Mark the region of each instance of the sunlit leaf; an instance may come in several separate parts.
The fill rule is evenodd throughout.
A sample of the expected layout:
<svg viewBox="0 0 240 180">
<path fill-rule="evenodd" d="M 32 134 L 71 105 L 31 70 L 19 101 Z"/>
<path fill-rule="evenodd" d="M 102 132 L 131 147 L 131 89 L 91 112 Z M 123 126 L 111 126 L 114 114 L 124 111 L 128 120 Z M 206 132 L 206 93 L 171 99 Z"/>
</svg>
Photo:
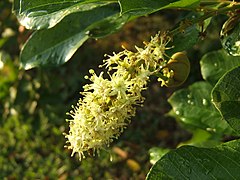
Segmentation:
<svg viewBox="0 0 240 180">
<path fill-rule="evenodd" d="M 170 151 L 169 149 L 165 149 L 157 147 L 154 147 L 150 149 L 149 152 L 150 158 L 150 162 L 151 164 L 155 164 L 158 160 L 168 152 Z"/>
<path fill-rule="evenodd" d="M 17 16 L 20 23 L 24 26 L 29 29 L 37 29 L 50 28 L 54 26 L 58 23 L 66 16 L 72 13 L 76 12 L 80 12 L 89 10 L 112 3 L 116 3 L 118 1 L 112 0 L 63 0 L 65 1 L 59 0 L 14 0 L 14 6 L 13 10 Z"/>
<path fill-rule="evenodd" d="M 229 32 L 226 32 L 226 33 L 222 35 L 221 40 L 223 48 L 231 55 L 234 56 L 240 56 L 240 24 L 238 20 L 238 24 L 236 24 L 234 28 L 229 30 Z"/>
<path fill-rule="evenodd" d="M 119 7 L 114 5 L 107 5 L 107 6 L 96 8 L 94 10 L 76 13 L 74 13 L 68 16 L 56 26 L 50 29 L 42 30 L 36 32 L 31 36 L 22 49 L 20 58 L 22 67 L 29 69 L 38 66 L 56 66 L 64 63 L 68 61 L 76 51 L 88 38 L 93 37 L 100 37 L 113 32 L 120 28 L 128 19 L 128 16 L 123 16 L 119 17 L 119 12 L 118 14 Z M 106 25 L 106 29 L 103 25 Z"/>
</svg>

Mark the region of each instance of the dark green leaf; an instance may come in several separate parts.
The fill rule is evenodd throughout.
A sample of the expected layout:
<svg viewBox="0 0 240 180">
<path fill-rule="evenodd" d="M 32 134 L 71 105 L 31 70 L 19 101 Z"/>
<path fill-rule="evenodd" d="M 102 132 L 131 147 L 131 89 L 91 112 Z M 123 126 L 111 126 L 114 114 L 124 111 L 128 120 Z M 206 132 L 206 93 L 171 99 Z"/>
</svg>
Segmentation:
<svg viewBox="0 0 240 180">
<path fill-rule="evenodd" d="M 172 41 L 169 45 L 170 47 L 172 46 L 173 48 L 167 51 L 167 54 L 171 55 L 177 52 L 184 51 L 190 48 L 196 44 L 198 42 L 199 38 L 199 31 L 195 24 L 193 25 L 188 28 L 183 32 L 181 32 L 173 37 L 173 43 Z"/>
<path fill-rule="evenodd" d="M 90 11 L 80 12 L 71 14 L 54 27 L 50 29 L 42 30 L 36 32 L 29 38 L 21 52 L 20 58 L 21 64 L 25 69 L 29 69 L 38 66 L 54 66 L 62 64 L 69 60 L 75 52 L 88 38 L 93 37 L 97 37 L 106 35 L 115 31 L 119 28 L 128 20 L 128 16 L 123 16 L 119 17 L 118 8 L 120 7 L 113 5 L 107 5 L 107 6 L 96 8 Z M 101 29 L 103 22 L 108 28 L 103 30 Z"/>
<path fill-rule="evenodd" d="M 174 48 L 172 48 L 168 49 L 167 54 L 170 56 L 176 52 L 185 51 L 192 47 L 197 43 L 199 39 L 199 35 L 200 31 L 198 25 L 189 23 L 189 22 L 193 22 L 195 21 L 202 16 L 202 13 L 190 12 L 186 12 L 180 19 L 178 25 L 177 24 L 173 32 L 172 30 L 173 37 L 172 41 L 167 45 Z M 186 23 L 186 27 L 182 24 L 185 23 Z M 180 27 L 184 27 L 183 29 Z"/>
<path fill-rule="evenodd" d="M 147 177 L 148 180 L 163 179 L 174 179 L 178 180 L 187 179 L 201 180 L 220 179 L 240 179 L 240 141 L 236 140 L 221 145 L 214 148 L 200 148 L 192 146 L 183 146 L 173 151 L 171 151 L 161 158 L 152 168 L 149 173 Z"/>
<path fill-rule="evenodd" d="M 135 16 L 140 16 L 148 14 L 155 12 L 159 10 L 170 8 L 193 8 L 197 7 L 200 1 L 201 0 L 174 0 L 168 1 L 170 0 L 120 0 L 121 10 L 121 12 L 122 14 L 129 13 Z"/>
<path fill-rule="evenodd" d="M 211 102 L 210 97 L 212 86 L 209 84 L 205 82 L 197 82 L 190 86 L 186 89 L 182 89 L 178 91 L 177 91 L 169 98 L 169 102 L 171 105 L 175 113 L 179 118 L 182 122 L 202 129 L 218 133 L 231 132 L 231 131 L 227 123 L 221 119 L 221 116 L 215 108 Z"/>
<path fill-rule="evenodd" d="M 235 67 L 240 65 L 240 58 L 238 57 L 234 57 L 229 55 L 222 49 L 223 50 L 213 51 L 204 55 L 201 60 L 200 62 L 201 66 L 201 71 L 203 78 L 213 85 L 216 84 L 220 77 L 222 77 L 226 72 Z"/>
<path fill-rule="evenodd" d="M 15 0 L 14 2 L 14 6 L 13 10 L 17 16 L 20 23 L 29 29 L 37 29 L 50 28 L 54 26 L 58 23 L 66 16 L 72 13 L 77 12 L 85 11 L 89 10 L 112 3 L 117 2 L 114 0 L 79 0 L 63 0 L 65 1 L 59 0 Z"/>
<path fill-rule="evenodd" d="M 240 67 L 238 67 L 234 69 L 225 74 L 218 82 L 214 88 L 212 92 L 212 100 L 214 104 L 220 112 L 223 118 L 229 123 L 231 127 L 239 133 L 240 133 L 240 110 L 239 112 L 240 104 Z"/>
</svg>

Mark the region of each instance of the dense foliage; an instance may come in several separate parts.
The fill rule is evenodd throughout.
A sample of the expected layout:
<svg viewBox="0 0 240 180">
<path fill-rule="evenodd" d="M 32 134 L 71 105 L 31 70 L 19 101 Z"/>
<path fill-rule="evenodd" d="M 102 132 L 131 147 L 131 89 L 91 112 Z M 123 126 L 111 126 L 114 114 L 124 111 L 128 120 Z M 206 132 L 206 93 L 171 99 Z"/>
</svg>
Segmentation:
<svg viewBox="0 0 240 180">
<path fill-rule="evenodd" d="M 2 115 L 1 121 L 0 158 L 0 178 L 57 178 L 66 179 L 76 177 L 81 179 L 92 178 L 107 178 L 170 179 L 240 179 L 240 141 L 238 140 L 240 131 L 240 95 L 239 90 L 240 82 L 240 20 L 239 1 L 178 0 L 166 1 L 144 0 L 102 0 L 37 0 L 15 0 L 11 3 L 6 0 L 0 3 L 0 49 L 0 111 Z M 70 140 L 74 132 L 74 139 L 70 147 L 84 157 L 87 153 L 90 157 L 96 149 L 101 157 L 91 157 L 78 162 L 79 157 L 70 158 L 71 152 L 64 148 L 65 140 L 63 133 L 68 131 L 65 112 L 70 111 L 70 106 L 85 94 L 91 94 L 92 101 L 83 99 L 73 113 L 70 125 L 70 134 L 65 136 Z M 106 61 L 110 73 L 113 68 L 117 71 L 110 76 L 111 81 L 105 80 L 99 73 L 98 64 L 102 64 L 99 60 L 105 51 L 119 51 L 122 43 L 125 49 L 120 54 L 115 53 Z M 112 89 L 107 98 L 107 108 L 103 111 L 102 106 L 105 97 L 104 90 L 97 94 L 91 93 L 96 91 L 96 79 L 110 87 L 112 82 L 120 79 L 122 84 L 128 84 L 126 90 L 122 85 L 114 94 Z M 132 117 L 135 113 L 135 105 L 143 102 L 142 94 L 146 95 L 145 107 L 139 109 L 132 123 L 119 140 L 107 147 L 113 138 L 117 138 L 130 121 L 118 120 L 121 114 L 119 109 L 125 110 L 124 118 Z M 99 117 L 105 114 L 103 124 L 98 126 L 90 121 L 94 118 L 87 116 L 91 110 L 95 112 L 100 112 Z M 115 102 L 119 105 L 118 110 L 111 114 L 111 125 L 107 127 L 110 109 L 115 107 Z M 160 41 L 145 43 L 158 32 Z M 102 144 L 100 131 L 111 138 Z M 132 50 L 135 44 L 139 45 L 137 41 L 144 41 L 143 49 L 139 48 Z M 167 97 L 169 104 L 162 102 L 156 107 L 155 101 L 162 100 Z M 90 68 L 95 69 L 96 74 L 91 70 L 92 77 L 84 78 Z M 131 30 L 148 36 L 141 37 L 131 34 Z M 115 36 L 105 37 L 119 30 Z M 100 104 L 100 111 L 92 109 Z M 94 84 L 82 86 L 91 80 Z M 149 90 L 142 93 L 148 83 Z M 122 163 L 124 168 L 120 171 L 117 170 Z M 86 92 L 78 95 L 78 90 Z M 119 78 L 123 73 L 127 76 Z M 147 159 L 149 150 L 150 161 Z M 149 162 L 153 164 L 150 170 Z M 154 111 L 161 111 L 155 115 Z M 76 124 L 76 129 L 71 129 Z M 154 82 L 158 78 L 159 82 Z"/>
</svg>

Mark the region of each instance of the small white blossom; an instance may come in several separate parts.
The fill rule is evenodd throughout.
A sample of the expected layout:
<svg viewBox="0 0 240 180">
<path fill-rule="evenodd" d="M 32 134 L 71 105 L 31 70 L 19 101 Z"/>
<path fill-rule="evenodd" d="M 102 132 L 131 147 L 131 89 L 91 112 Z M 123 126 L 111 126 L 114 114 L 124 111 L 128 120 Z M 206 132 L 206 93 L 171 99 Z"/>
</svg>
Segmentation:
<svg viewBox="0 0 240 180">
<path fill-rule="evenodd" d="M 136 47 L 137 51 L 136 53 L 124 49 L 121 53 L 113 53 L 113 57 L 108 55 L 108 59 L 104 60 L 104 65 L 108 70 L 109 77 L 107 80 L 103 76 L 103 71 L 98 77 L 93 70 L 89 70 L 91 75 L 88 79 L 93 83 L 84 86 L 84 92 L 81 93 L 84 97 L 80 99 L 77 105 L 69 114 L 72 118 L 69 122 L 70 129 L 68 134 L 64 134 L 67 139 L 68 148 L 72 150 L 72 155 L 77 152 L 80 157 L 85 157 L 84 152 L 87 152 L 94 155 L 98 150 L 108 146 L 115 139 L 117 139 L 130 122 L 130 118 L 135 115 L 136 105 L 141 105 L 144 99 L 140 93 L 147 88 L 146 87 L 150 75 L 158 71 L 164 62 L 164 55 L 166 43 L 158 33 L 149 43 L 145 43 L 145 48 L 140 48 Z"/>
</svg>

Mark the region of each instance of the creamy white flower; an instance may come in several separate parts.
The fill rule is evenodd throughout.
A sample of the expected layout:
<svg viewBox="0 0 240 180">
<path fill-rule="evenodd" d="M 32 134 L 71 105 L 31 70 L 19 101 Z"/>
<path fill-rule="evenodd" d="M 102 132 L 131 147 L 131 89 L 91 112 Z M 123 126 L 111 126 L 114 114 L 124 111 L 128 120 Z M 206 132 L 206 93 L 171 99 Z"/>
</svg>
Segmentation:
<svg viewBox="0 0 240 180">
<path fill-rule="evenodd" d="M 68 134 L 64 134 L 67 139 L 68 148 L 72 150 L 72 155 L 78 152 L 80 159 L 85 156 L 85 152 L 92 154 L 107 146 L 115 139 L 117 139 L 130 122 L 130 118 L 135 115 L 136 105 L 141 105 L 144 99 L 140 93 L 147 88 L 146 87 L 150 75 L 158 71 L 164 62 L 164 53 L 167 42 L 162 40 L 160 34 L 157 34 L 149 43 L 145 43 L 145 48 L 140 48 L 136 47 L 137 52 L 132 52 L 125 49 L 119 53 L 113 53 L 113 57 L 108 55 L 108 59 L 104 60 L 104 65 L 108 70 L 109 78 L 105 79 L 103 76 L 103 71 L 98 77 L 93 70 L 89 70 L 91 75 L 89 79 L 92 83 L 84 86 L 84 92 L 81 93 L 84 97 L 80 99 L 77 105 L 69 114 L 72 118 L 69 122 L 70 129 Z"/>
</svg>

